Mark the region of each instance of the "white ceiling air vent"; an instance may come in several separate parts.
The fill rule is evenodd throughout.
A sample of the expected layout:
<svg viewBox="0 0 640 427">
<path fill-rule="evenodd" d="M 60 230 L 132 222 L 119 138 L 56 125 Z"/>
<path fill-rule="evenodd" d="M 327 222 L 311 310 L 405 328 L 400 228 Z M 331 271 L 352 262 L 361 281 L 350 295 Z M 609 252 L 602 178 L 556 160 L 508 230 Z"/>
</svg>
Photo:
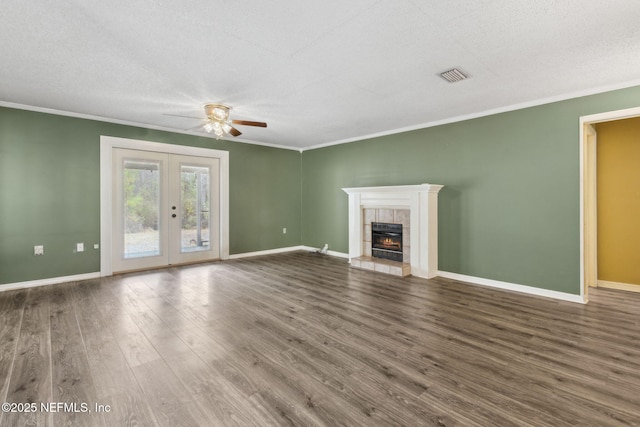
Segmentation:
<svg viewBox="0 0 640 427">
<path fill-rule="evenodd" d="M 440 74 L 441 77 L 447 81 L 451 83 L 457 82 L 463 80 L 467 78 L 467 76 L 459 70 L 455 68 L 454 68 Z"/>
</svg>

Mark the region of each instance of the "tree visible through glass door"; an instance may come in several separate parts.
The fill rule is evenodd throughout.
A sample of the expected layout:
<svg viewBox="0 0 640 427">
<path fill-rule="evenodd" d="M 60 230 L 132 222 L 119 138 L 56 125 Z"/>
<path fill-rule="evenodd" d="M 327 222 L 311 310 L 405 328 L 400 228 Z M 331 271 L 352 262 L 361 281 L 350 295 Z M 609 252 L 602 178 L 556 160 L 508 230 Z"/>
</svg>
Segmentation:
<svg viewBox="0 0 640 427">
<path fill-rule="evenodd" d="M 123 171 L 123 186 L 124 210 L 123 214 L 124 224 L 124 259 L 153 256 L 161 255 L 159 226 L 160 206 L 160 163 L 156 162 L 129 160 L 125 160 Z"/>
<path fill-rule="evenodd" d="M 210 245 L 210 172 L 208 167 L 198 167 L 182 165 L 180 174 L 181 186 L 181 203 L 182 207 L 181 224 L 181 252 L 187 252 L 208 250 Z"/>
</svg>

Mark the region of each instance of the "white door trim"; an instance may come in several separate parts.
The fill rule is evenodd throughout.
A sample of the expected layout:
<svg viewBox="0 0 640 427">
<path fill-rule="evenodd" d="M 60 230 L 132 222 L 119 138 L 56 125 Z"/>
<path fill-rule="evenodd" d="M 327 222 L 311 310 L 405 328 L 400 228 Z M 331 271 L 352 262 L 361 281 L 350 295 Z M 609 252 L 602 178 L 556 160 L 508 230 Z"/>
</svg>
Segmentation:
<svg viewBox="0 0 640 427">
<path fill-rule="evenodd" d="M 119 148 L 175 154 L 216 158 L 220 160 L 220 166 L 219 192 L 220 196 L 220 218 L 219 222 L 220 236 L 220 259 L 229 259 L 229 152 L 226 151 L 130 139 L 106 136 L 102 135 L 100 139 L 100 228 L 101 262 L 100 273 L 102 277 L 109 276 L 113 273 L 111 260 L 112 248 L 112 153 L 114 148 Z"/>
<path fill-rule="evenodd" d="M 597 262 L 597 254 L 586 252 L 590 244 L 594 252 L 597 236 L 597 227 L 585 220 L 585 216 L 594 220 L 597 216 L 596 208 L 597 204 L 593 202 L 597 196 L 595 186 L 589 182 L 589 178 L 595 176 L 596 171 L 591 169 L 595 169 L 595 160 L 591 157 L 596 155 L 596 147 L 589 147 L 589 141 L 588 126 L 603 122 L 626 119 L 640 116 L 640 107 L 631 108 L 595 114 L 580 117 L 579 124 L 579 142 L 580 192 L 580 295 L 584 302 L 588 302 L 588 293 L 587 284 L 592 283 L 597 283 L 597 269 L 597 265 L 592 264 Z"/>
</svg>

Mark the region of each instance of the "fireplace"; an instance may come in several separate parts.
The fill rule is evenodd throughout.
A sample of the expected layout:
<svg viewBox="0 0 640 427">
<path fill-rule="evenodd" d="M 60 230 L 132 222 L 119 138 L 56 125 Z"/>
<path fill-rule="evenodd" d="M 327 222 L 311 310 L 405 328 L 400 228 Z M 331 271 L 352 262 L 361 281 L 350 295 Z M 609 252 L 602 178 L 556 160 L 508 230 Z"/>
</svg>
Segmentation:
<svg viewBox="0 0 640 427">
<path fill-rule="evenodd" d="M 402 240 L 403 228 L 402 224 L 393 224 L 389 223 L 371 222 L 371 246 L 371 255 L 374 257 L 387 259 L 395 261 L 403 262 L 403 245 Z"/>
<path fill-rule="evenodd" d="M 348 195 L 349 240 L 349 260 L 353 267 L 401 276 L 411 275 L 424 278 L 434 278 L 438 272 L 438 234 L 438 193 L 444 186 L 433 184 L 343 188 Z M 378 258 L 373 258 L 369 251 L 372 247 L 372 222 L 381 222 L 403 224 L 403 262 L 391 262 Z"/>
</svg>

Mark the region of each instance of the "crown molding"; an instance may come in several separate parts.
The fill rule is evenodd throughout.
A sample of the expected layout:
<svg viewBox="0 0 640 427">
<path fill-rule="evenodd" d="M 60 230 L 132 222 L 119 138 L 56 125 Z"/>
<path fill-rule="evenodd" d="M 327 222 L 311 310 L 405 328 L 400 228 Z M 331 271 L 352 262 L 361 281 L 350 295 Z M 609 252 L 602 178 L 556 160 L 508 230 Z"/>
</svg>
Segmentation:
<svg viewBox="0 0 640 427">
<path fill-rule="evenodd" d="M 4 101 L 0 101 L 0 107 L 31 111 L 75 118 L 98 121 L 109 123 L 136 127 L 174 133 L 201 137 L 206 138 L 215 139 L 215 137 L 193 131 L 187 131 L 124 120 L 114 119 L 98 116 L 80 113 L 28 105 L 9 102 Z M 274 148 L 290 150 L 301 152 L 301 149 L 297 147 L 262 142 L 239 138 L 230 139 L 228 138 L 221 138 L 221 140 L 232 142 L 237 142 Z"/>
<path fill-rule="evenodd" d="M 399 128 L 341 140 L 313 145 L 313 146 L 302 148 L 301 152 L 337 145 L 396 134 L 448 124 L 465 121 L 488 116 L 529 108 L 582 97 L 604 93 L 636 86 L 640 86 L 640 80 L 634 80 L 625 83 L 603 86 L 586 90 L 573 92 L 565 94 L 525 102 L 469 114 L 457 116 L 410 126 Z"/>
</svg>

